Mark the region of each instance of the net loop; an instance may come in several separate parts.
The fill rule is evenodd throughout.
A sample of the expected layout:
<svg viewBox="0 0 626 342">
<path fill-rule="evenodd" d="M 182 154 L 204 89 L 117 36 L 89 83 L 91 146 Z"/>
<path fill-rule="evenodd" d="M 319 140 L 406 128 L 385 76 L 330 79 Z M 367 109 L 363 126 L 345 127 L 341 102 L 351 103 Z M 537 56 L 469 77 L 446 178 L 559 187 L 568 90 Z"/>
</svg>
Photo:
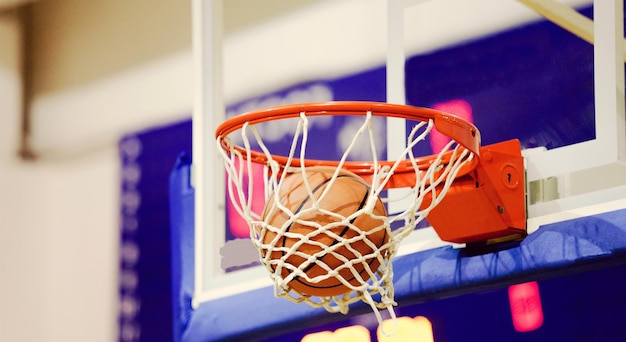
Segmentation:
<svg viewBox="0 0 626 342">
<path fill-rule="evenodd" d="M 249 223 L 251 243 L 259 250 L 260 259 L 274 283 L 274 296 L 316 307 L 322 307 L 332 313 L 347 313 L 350 304 L 361 301 L 370 306 L 382 327 L 382 317 L 379 310 L 387 309 L 393 319 L 394 295 L 392 261 L 399 249 L 399 245 L 443 198 L 456 178 L 472 171 L 478 163 L 480 142 L 478 130 L 470 123 L 448 114 L 430 109 L 370 102 L 330 102 L 274 107 L 253 112 L 230 119 L 219 127 L 216 134 L 216 143 L 223 159 L 227 175 L 227 191 L 235 209 Z M 315 159 L 309 156 L 311 119 L 319 116 L 344 116 L 360 119 L 361 123 L 338 160 Z M 353 213 L 343 214 L 324 209 L 322 203 L 343 170 L 348 170 L 363 178 L 370 190 L 362 207 Z M 407 136 L 406 148 L 393 160 L 379 160 L 380 142 L 376 140 L 374 118 L 379 116 L 403 118 L 417 121 Z M 261 127 L 264 122 L 294 118 L 295 122 L 288 150 L 284 155 L 273 153 L 264 139 Z M 279 195 L 287 176 L 300 173 L 311 205 L 301 210 L 294 210 L 281 202 Z M 345 293 L 329 296 L 313 296 L 294 289 L 290 284 L 295 278 L 314 284 L 334 279 L 347 289 Z M 418 143 L 425 141 L 434 127 L 452 139 L 439 153 L 429 157 L 415 156 L 414 149 Z M 322 165 L 333 167 L 334 171 L 322 193 L 315 196 L 313 186 L 307 178 L 307 168 Z M 255 178 L 262 177 L 265 187 L 265 200 L 272 205 L 265 207 L 265 214 L 251 210 Z M 362 143 L 366 138 L 372 159 L 366 162 L 350 160 L 356 146 Z M 407 203 L 402 211 L 385 215 L 376 212 L 375 208 L 379 200 L 388 205 L 397 202 Z M 381 224 L 366 231 L 360 229 L 353 222 L 362 215 L 367 215 Z M 288 218 L 278 226 L 266 218 L 276 213 Z M 401 187 L 403 192 L 398 198 L 392 198 L 386 189 Z M 382 233 L 389 238 L 378 245 L 369 238 Z M 295 224 L 313 228 L 304 233 L 288 229 Z M 263 174 L 254 175 L 253 163 L 263 164 Z M 330 218 L 323 222 L 312 219 L 312 212 Z M 324 271 L 313 275 L 307 273 L 313 266 Z M 337 234 L 337 227 L 343 227 L 351 234 Z M 328 265 L 328 256 L 338 261 L 340 265 Z M 294 241 L 290 246 L 280 242 L 286 239 Z M 344 251 L 349 251 L 354 257 L 347 258 Z M 331 245 L 321 241 L 337 241 Z M 356 248 L 360 244 L 367 248 Z"/>
</svg>

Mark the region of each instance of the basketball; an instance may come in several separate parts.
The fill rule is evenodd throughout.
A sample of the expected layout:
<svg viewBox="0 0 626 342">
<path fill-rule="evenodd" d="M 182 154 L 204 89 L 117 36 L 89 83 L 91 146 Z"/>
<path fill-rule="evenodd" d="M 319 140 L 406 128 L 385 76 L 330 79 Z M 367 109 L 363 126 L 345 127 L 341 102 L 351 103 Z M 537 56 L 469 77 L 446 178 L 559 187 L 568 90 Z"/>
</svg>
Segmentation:
<svg viewBox="0 0 626 342">
<path fill-rule="evenodd" d="M 384 220 L 379 216 L 386 216 L 386 209 L 379 197 L 370 214 L 365 212 L 346 221 L 348 217 L 364 207 L 370 194 L 370 187 L 363 179 L 349 171 L 341 170 L 334 182 L 330 181 L 336 169 L 329 167 L 309 167 L 305 172 L 314 199 L 310 198 L 301 172 L 293 173 L 285 178 L 279 190 L 278 198 L 281 204 L 294 214 L 297 220 L 290 220 L 290 214 L 279 209 L 275 202 L 276 195 L 271 193 L 261 218 L 276 229 L 267 229 L 261 239 L 266 247 L 261 249 L 262 258 L 270 252 L 269 258 L 274 272 L 281 261 L 291 266 L 283 266 L 281 272 L 283 279 L 287 277 L 297 268 L 306 274 L 310 281 L 301 276 L 295 277 L 287 284 L 293 289 L 305 295 L 322 296 L 334 296 L 349 292 L 352 288 L 341 282 L 340 277 L 353 286 L 362 285 L 359 277 L 366 282 L 370 277 L 368 270 L 375 274 L 381 264 L 375 255 L 384 255 L 384 251 L 377 252 L 389 239 L 389 233 L 384 225 Z M 336 275 L 324 278 L 330 270 L 337 271 Z M 314 207 L 313 202 L 319 202 L 319 207 Z M 291 248 L 300 241 L 299 247 Z M 316 226 L 305 221 L 321 225 Z"/>
</svg>

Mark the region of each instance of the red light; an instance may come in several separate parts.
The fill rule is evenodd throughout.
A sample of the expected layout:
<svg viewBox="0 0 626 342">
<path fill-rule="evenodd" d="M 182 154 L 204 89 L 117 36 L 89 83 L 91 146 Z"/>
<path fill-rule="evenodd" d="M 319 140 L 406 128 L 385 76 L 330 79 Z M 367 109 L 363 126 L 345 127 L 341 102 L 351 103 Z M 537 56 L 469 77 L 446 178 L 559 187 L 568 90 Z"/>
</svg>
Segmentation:
<svg viewBox="0 0 626 342">
<path fill-rule="evenodd" d="M 537 282 L 530 282 L 526 283 L 510 286 L 508 291 L 513 325 L 516 331 L 521 332 L 529 332 L 537 329 L 542 325 L 544 320 L 539 290 Z"/>
<path fill-rule="evenodd" d="M 432 106 L 431 108 L 455 115 L 472 123 L 473 121 L 472 107 L 470 103 L 461 99 L 453 99 L 448 101 L 437 103 Z M 442 134 L 435 129 L 434 128 L 430 135 L 430 142 L 433 153 L 437 153 L 441 151 L 450 140 L 450 138 Z"/>
<path fill-rule="evenodd" d="M 230 194 L 227 188 L 226 212 L 228 216 L 228 227 L 233 236 L 237 238 L 250 238 L 250 232 L 248 224 L 244 217 L 240 215 L 232 202 L 229 198 Z M 265 204 L 264 191 L 264 183 L 262 179 L 263 172 L 263 165 L 253 163 L 252 166 L 253 177 L 254 183 L 253 182 L 252 207 L 253 212 L 261 213 Z M 248 170 L 245 166 L 243 169 L 243 184 L 248 184 L 249 178 Z M 246 195 L 248 195 L 248 187 L 244 186 L 243 189 Z M 238 172 L 239 172 L 242 164 L 235 164 Z M 239 199 L 237 194 L 234 194 L 235 198 Z"/>
</svg>

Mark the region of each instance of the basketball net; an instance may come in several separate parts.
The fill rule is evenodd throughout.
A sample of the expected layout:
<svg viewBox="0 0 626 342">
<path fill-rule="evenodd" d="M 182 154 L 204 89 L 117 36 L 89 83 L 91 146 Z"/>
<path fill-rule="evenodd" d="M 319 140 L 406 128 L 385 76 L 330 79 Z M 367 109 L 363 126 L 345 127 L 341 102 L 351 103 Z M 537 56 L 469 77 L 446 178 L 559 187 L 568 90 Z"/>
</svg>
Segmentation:
<svg viewBox="0 0 626 342">
<path fill-rule="evenodd" d="M 373 132 L 372 111 L 362 113 L 363 122 L 337 164 L 337 170 L 327 187 L 331 187 L 339 172 L 347 164 L 351 152 L 361 136 L 367 136 L 373 157 L 368 183 L 371 188 L 366 204 L 357 212 L 347 217 L 331 212 L 324 213 L 338 218 L 335 222 L 326 224 L 306 220 L 302 212 L 294 212 L 281 204 L 276 196 L 272 210 L 282 210 L 290 219 L 281 226 L 274 226 L 262 219 L 262 214 L 252 210 L 253 170 L 254 157 L 252 145 L 265 156 L 263 177 L 266 202 L 271 193 L 278 194 L 282 182 L 289 173 L 303 172 L 309 164 L 306 157 L 307 142 L 309 137 L 309 118 L 304 110 L 298 114 L 298 121 L 286 161 L 277 162 L 253 123 L 245 122 L 239 131 L 243 147 L 239 147 L 227 136 L 217 136 L 217 144 L 223 158 L 227 175 L 227 189 L 234 207 L 249 225 L 251 241 L 260 253 L 260 261 L 270 273 L 274 286 L 276 297 L 282 297 L 296 303 L 306 303 L 313 307 L 322 307 L 332 313 L 348 313 L 350 304 L 362 301 L 371 307 L 381 327 L 383 321 L 380 310 L 388 310 L 391 318 L 395 320 L 394 305 L 393 267 L 392 260 L 396 256 L 401 241 L 413 232 L 415 228 L 444 197 L 461 168 L 472 161 L 475 155 L 452 139 L 434 158 L 428 167 L 418 166 L 418 158 L 413 153 L 413 147 L 427 138 L 434 126 L 433 119 L 418 122 L 412 129 L 407 139 L 406 147 L 391 164 L 377 160 L 378 152 Z M 288 248 L 275 243 L 287 234 L 291 238 L 311 240 L 311 235 L 292 236 L 297 233 L 287 231 L 286 225 L 293 222 L 316 227 L 318 234 L 330 234 L 338 242 L 330 246 L 320 245 L 321 250 L 313 255 L 299 255 L 308 260 L 298 266 L 287 263 L 292 255 L 298 255 L 298 243 Z M 344 294 L 333 296 L 314 296 L 299 292 L 289 286 L 289 282 L 298 277 L 314 284 L 334 277 L 350 290 Z M 349 226 L 354 216 L 367 214 L 380 219 L 381 225 L 365 234 L 352 235 L 348 238 L 335 234 L 329 231 L 339 224 Z M 413 165 L 415 184 L 402 189 L 402 194 L 393 199 L 386 196 L 390 181 L 400 165 L 408 160 Z M 364 255 L 355 250 L 356 258 L 349 260 L 343 255 L 336 252 L 337 246 L 348 246 L 358 241 L 362 241 L 371 245 L 374 254 Z M 385 217 L 377 216 L 371 212 L 378 198 L 388 204 L 398 201 L 408 204 L 402 212 L 389 214 Z M 343 262 L 341 269 L 348 268 L 352 279 L 345 279 L 340 270 L 324 264 L 324 255 L 332 255 Z M 368 234 L 374 234 L 384 229 L 390 238 L 381 246 L 374 245 L 367 238 Z M 329 271 L 325 274 L 309 277 L 305 268 L 312 263 Z M 318 201 L 307 184 L 311 199 L 316 201 L 313 206 L 319 208 Z M 276 237 L 267 242 L 263 237 L 270 232 Z M 273 251 L 280 251 L 281 258 L 271 258 Z M 377 263 L 365 262 L 376 257 Z M 371 270 L 371 264 L 381 265 Z"/>
</svg>

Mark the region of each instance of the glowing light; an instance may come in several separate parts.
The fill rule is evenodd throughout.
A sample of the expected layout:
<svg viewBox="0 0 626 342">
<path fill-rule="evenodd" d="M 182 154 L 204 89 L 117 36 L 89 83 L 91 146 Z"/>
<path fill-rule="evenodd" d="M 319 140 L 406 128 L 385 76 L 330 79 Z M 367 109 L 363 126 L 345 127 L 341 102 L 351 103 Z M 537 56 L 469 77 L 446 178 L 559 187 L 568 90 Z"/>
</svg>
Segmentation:
<svg viewBox="0 0 626 342">
<path fill-rule="evenodd" d="M 383 321 L 382 330 L 380 326 L 377 331 L 377 338 L 379 342 L 409 341 L 432 342 L 434 341 L 432 328 L 432 324 L 425 316 L 418 316 L 414 318 L 406 317 L 398 317 L 395 323 L 392 319 Z M 388 334 L 388 335 L 383 334 L 383 330 Z"/>
<path fill-rule="evenodd" d="M 513 324 L 516 331 L 521 332 L 528 332 L 538 329 L 543 323 L 544 318 L 542 308 L 538 285 L 536 281 L 510 286 L 508 290 L 510 304 Z"/>
<path fill-rule="evenodd" d="M 228 216 L 228 228 L 234 237 L 239 238 L 250 238 L 250 233 L 247 222 L 237 211 L 229 198 L 229 193 L 227 188 L 226 211 Z M 263 171 L 263 165 L 252 163 L 253 180 L 254 179 L 252 191 L 253 191 L 252 200 L 252 211 L 261 213 L 265 204 L 264 191 L 264 184 L 262 179 Z M 249 177 L 248 170 L 244 166 L 243 173 L 243 183 L 247 185 Z M 241 164 L 236 164 L 237 171 L 241 168 Z M 247 187 L 244 187 L 245 195 L 247 195 Z M 238 197 L 235 193 L 236 199 Z"/>
<path fill-rule="evenodd" d="M 431 108 L 455 115 L 472 123 L 473 121 L 472 107 L 470 103 L 461 99 L 455 99 L 434 104 Z M 442 134 L 435 129 L 429 135 L 432 152 L 437 154 L 450 140 L 450 138 Z"/>
<path fill-rule="evenodd" d="M 300 342 L 367 342 L 371 341 L 370 337 L 370 333 L 368 329 L 362 326 L 357 325 L 338 329 L 334 332 L 328 331 L 319 332 L 306 335 Z"/>
</svg>

